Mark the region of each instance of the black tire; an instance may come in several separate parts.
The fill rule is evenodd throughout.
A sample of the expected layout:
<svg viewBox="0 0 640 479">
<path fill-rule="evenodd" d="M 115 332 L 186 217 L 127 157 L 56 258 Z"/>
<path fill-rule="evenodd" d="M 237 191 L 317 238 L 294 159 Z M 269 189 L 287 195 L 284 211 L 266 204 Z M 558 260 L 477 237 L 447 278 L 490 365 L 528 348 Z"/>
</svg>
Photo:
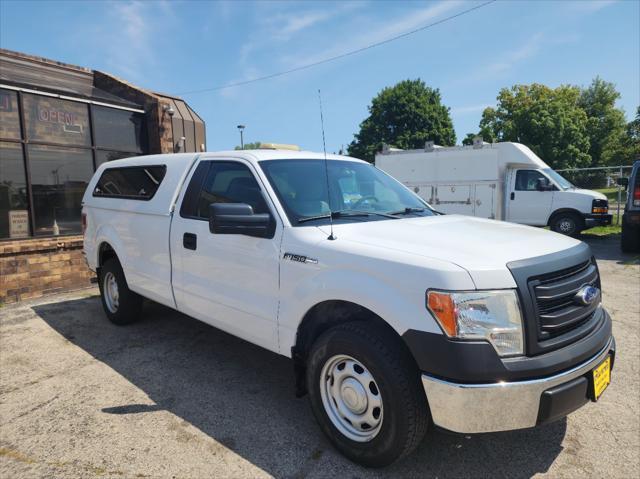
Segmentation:
<svg viewBox="0 0 640 479">
<path fill-rule="evenodd" d="M 398 338 L 381 328 L 364 321 L 344 323 L 323 333 L 312 346 L 307 363 L 307 387 L 310 394 L 312 410 L 323 432 L 340 452 L 353 461 L 367 467 L 383 467 L 411 453 L 422 441 L 429 423 L 429 410 L 417 366 Z M 375 390 L 380 393 L 382 404 L 382 419 L 375 436 L 366 442 L 358 442 L 348 437 L 336 427 L 323 403 L 321 379 L 323 367 L 336 356 L 348 355 L 362 364 L 375 379 Z"/>
<path fill-rule="evenodd" d="M 621 236 L 621 248 L 623 252 L 628 253 L 634 253 L 640 251 L 640 227 L 635 227 L 628 226 L 623 223 L 622 227 Z"/>
<path fill-rule="evenodd" d="M 577 236 L 584 228 L 584 222 L 581 216 L 575 213 L 568 212 L 566 213 L 560 213 L 556 215 L 551 219 L 550 224 L 552 231 L 569 236 Z"/>
<path fill-rule="evenodd" d="M 103 308 L 109 320 L 116 325 L 124 325 L 129 324 L 137 320 L 140 316 L 143 298 L 129 289 L 121 266 L 119 262 L 116 258 L 111 258 L 106 261 L 100 270 L 99 286 Z M 117 286 L 117 305 L 113 301 L 112 295 L 107 291 L 108 287 L 105 283 L 113 280 Z"/>
</svg>

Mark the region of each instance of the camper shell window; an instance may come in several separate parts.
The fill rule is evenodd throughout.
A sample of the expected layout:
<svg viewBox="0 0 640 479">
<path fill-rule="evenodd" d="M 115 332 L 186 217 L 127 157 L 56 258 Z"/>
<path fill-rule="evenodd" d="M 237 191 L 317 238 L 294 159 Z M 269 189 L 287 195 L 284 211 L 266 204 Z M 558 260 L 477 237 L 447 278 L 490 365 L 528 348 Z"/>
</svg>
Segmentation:
<svg viewBox="0 0 640 479">
<path fill-rule="evenodd" d="M 148 201 L 153 198 L 163 179 L 166 173 L 166 165 L 155 165 L 153 166 L 140 166 L 107 168 L 102 174 L 93 192 L 93 197 L 99 197 L 122 198 Z"/>
</svg>

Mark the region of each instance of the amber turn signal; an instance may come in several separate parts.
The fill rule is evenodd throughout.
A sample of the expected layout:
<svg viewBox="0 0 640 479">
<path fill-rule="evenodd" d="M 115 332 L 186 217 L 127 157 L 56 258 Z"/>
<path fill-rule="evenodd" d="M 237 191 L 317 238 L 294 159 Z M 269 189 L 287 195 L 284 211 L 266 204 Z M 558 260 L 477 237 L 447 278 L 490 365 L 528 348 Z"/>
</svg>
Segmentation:
<svg viewBox="0 0 640 479">
<path fill-rule="evenodd" d="M 428 307 L 435 317 L 445 332 L 450 337 L 455 337 L 457 334 L 457 324 L 455 306 L 454 302 L 450 294 L 434 291 L 430 291 L 428 294 Z"/>
</svg>

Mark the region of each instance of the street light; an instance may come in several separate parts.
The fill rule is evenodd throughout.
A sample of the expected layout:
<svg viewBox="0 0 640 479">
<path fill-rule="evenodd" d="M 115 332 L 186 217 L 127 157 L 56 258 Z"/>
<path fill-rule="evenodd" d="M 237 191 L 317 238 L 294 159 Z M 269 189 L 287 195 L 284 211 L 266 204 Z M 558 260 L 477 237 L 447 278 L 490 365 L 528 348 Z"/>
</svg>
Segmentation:
<svg viewBox="0 0 640 479">
<path fill-rule="evenodd" d="M 241 148 L 242 150 L 244 149 L 243 134 L 243 130 L 245 129 L 245 125 L 237 125 L 237 127 L 240 133 Z"/>
</svg>

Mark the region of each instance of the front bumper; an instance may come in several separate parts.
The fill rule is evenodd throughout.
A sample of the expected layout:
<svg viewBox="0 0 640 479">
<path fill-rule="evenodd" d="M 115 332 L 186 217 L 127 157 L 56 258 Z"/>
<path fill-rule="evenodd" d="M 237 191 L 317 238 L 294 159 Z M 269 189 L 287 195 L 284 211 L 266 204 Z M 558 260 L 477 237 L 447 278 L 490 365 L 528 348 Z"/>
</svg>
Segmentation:
<svg viewBox="0 0 640 479">
<path fill-rule="evenodd" d="M 541 409 L 541 399 L 544 392 L 561 385 L 569 383 L 577 378 L 585 376 L 605 359 L 607 355 L 612 354 L 612 367 L 615 354 L 615 342 L 612 336 L 606 346 L 588 360 L 564 372 L 543 378 L 519 381 L 482 384 L 465 384 L 446 381 L 426 374 L 422 374 L 422 381 L 435 425 L 454 432 L 463 433 L 484 433 L 527 428 L 535 426 L 540 423 L 539 416 Z M 588 400 L 583 402 L 569 401 L 574 406 L 559 414 L 555 409 L 554 420 L 571 412 Z"/>
<path fill-rule="evenodd" d="M 612 220 L 613 214 L 584 214 L 585 226 L 588 228 L 599 226 L 604 226 L 612 224 Z"/>
</svg>

